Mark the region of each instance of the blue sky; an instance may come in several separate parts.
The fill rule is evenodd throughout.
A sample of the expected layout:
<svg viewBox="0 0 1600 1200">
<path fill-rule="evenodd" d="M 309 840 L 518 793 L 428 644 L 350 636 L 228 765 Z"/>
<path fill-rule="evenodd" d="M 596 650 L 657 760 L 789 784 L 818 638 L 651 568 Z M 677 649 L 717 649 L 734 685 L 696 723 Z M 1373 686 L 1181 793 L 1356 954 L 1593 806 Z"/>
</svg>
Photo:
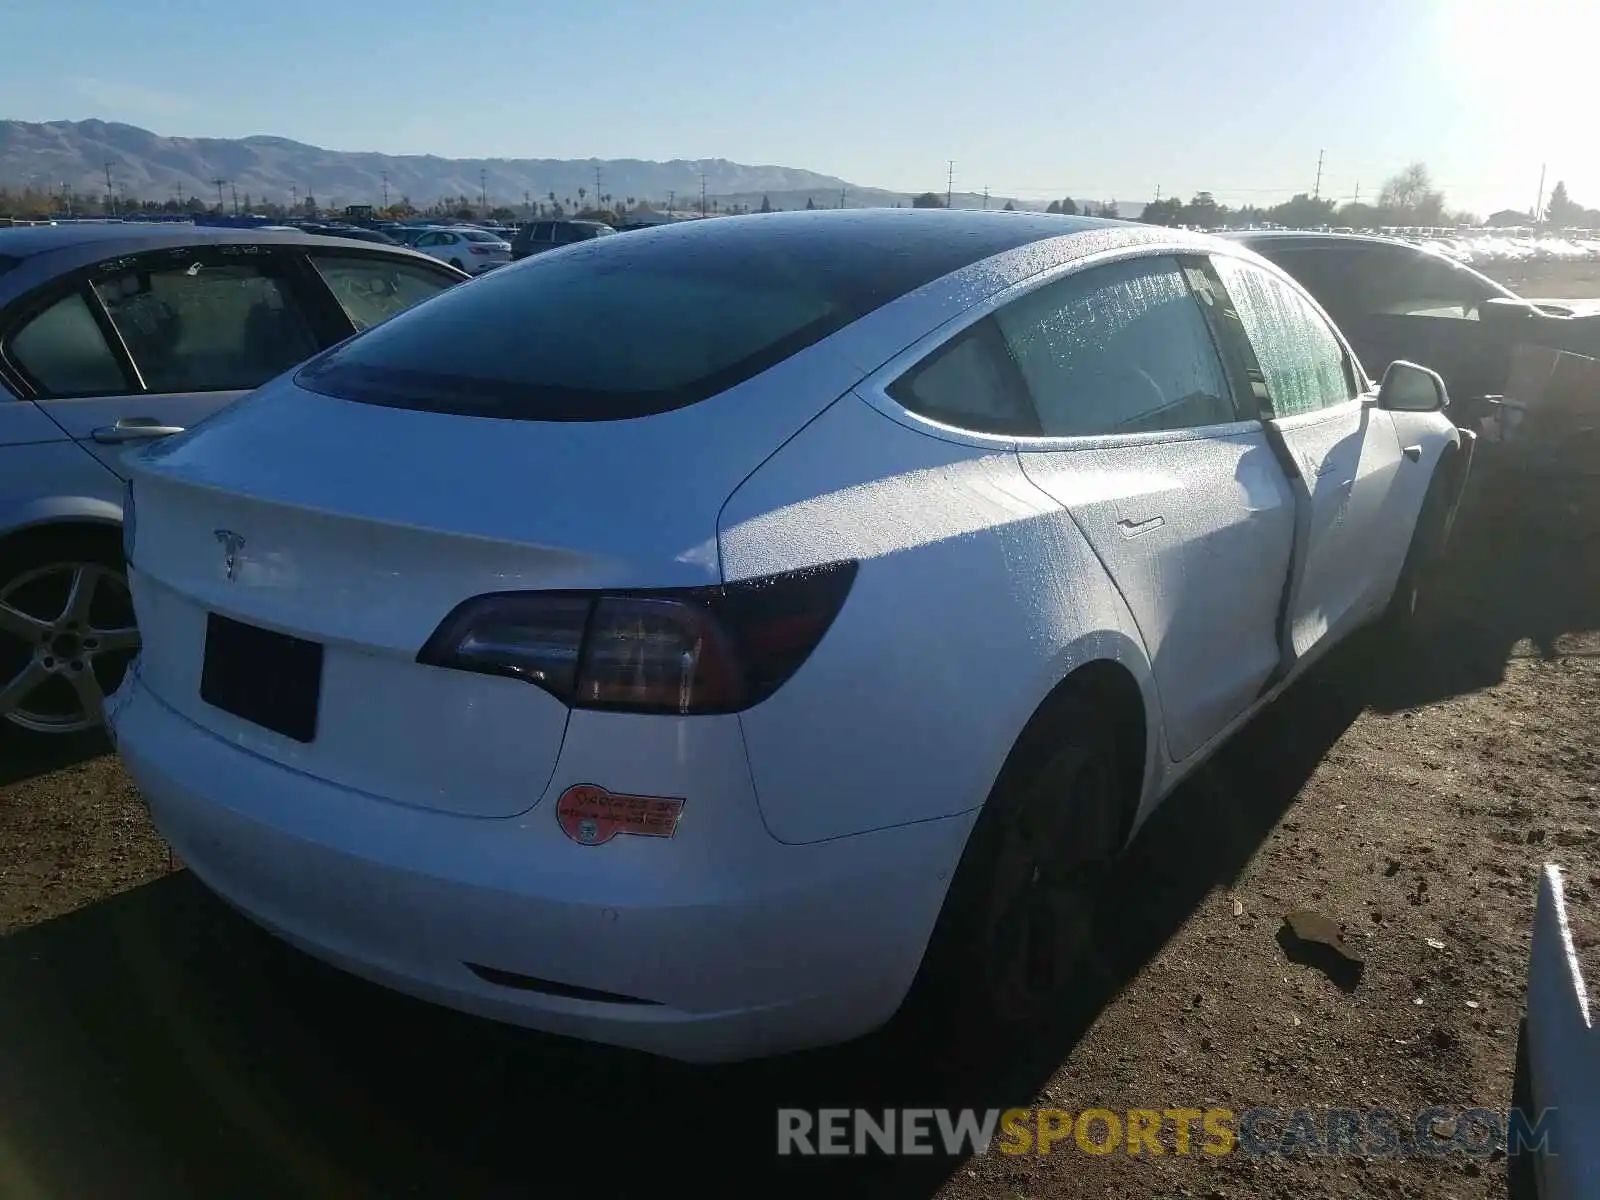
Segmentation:
<svg viewBox="0 0 1600 1200">
<path fill-rule="evenodd" d="M 822 170 L 868 186 L 942 190 L 950 158 L 957 188 L 1037 199 L 1069 194 L 1124 202 L 1209 189 L 1226 202 L 1271 202 L 1312 186 L 1324 151 L 1323 195 L 1372 198 L 1384 177 L 1415 158 L 1427 162 L 1452 203 L 1480 211 L 1533 204 L 1542 162 L 1580 201 L 1600 207 L 1600 151 L 1587 84 L 1600 44 L 1600 5 L 1559 0 L 1522 0 L 1510 6 L 1463 0 L 1222 0 L 1187 2 L 868 0 L 620 1 L 594 6 L 489 0 L 445 7 L 419 0 L 270 0 L 257 6 L 211 0 L 25 0 L 5 6 L 6 68 L 0 75 L 0 117 L 30 120 L 106 118 L 182 136 L 280 135 L 332 148 L 463 157 L 725 158 Z"/>
</svg>

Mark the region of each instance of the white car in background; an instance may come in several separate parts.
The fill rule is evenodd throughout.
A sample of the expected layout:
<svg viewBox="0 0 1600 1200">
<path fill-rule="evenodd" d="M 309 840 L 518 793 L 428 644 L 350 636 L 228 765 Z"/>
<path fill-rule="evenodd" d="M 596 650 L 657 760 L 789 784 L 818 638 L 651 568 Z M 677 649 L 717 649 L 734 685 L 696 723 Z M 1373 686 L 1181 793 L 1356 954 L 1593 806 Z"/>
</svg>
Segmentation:
<svg viewBox="0 0 1600 1200">
<path fill-rule="evenodd" d="M 489 270 L 508 264 L 511 260 L 511 245 L 499 236 L 488 231 L 471 227 L 440 227 L 428 230 L 409 243 L 409 248 L 441 260 L 471 275 L 479 275 Z"/>
<path fill-rule="evenodd" d="M 914 991 L 1001 1034 L 1030 1030 L 1059 1008 L 1090 935 L 1099 876 L 1174 785 L 1332 646 L 1386 612 L 1404 626 L 1449 527 L 1472 445 L 1449 421 L 1438 376 L 1398 362 L 1375 389 L 1333 325 L 1290 277 L 1240 245 L 1153 227 L 1037 214 L 866 209 L 696 221 L 534 257 L 359 335 L 131 463 L 130 578 L 145 649 L 109 708 L 116 743 L 159 828 L 202 881 L 266 927 L 331 962 L 404 991 L 501 1020 L 700 1062 L 750 1057 L 847 1039 L 886 1023 Z"/>
</svg>

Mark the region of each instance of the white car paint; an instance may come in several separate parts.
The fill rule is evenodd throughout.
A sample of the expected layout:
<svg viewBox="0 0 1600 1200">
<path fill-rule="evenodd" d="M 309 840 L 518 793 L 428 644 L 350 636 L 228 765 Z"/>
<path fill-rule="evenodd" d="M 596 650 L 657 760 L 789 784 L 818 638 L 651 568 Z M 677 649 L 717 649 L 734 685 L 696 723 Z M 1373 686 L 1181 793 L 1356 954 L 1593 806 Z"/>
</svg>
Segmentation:
<svg viewBox="0 0 1600 1200">
<path fill-rule="evenodd" d="M 409 244 L 409 248 L 446 262 L 472 275 L 478 275 L 511 262 L 511 245 L 488 231 L 472 227 L 441 227 L 425 231 Z"/>
<path fill-rule="evenodd" d="M 1304 419 L 1094 437 L 1016 437 L 954 429 L 901 407 L 885 389 L 901 372 L 1009 298 L 1112 260 L 1149 254 L 1224 255 L 1272 271 L 1246 250 L 1168 231 L 1080 223 L 936 279 L 708 400 L 636 420 L 536 422 L 411 411 L 329 398 L 285 378 L 133 460 L 136 533 L 130 576 L 146 648 L 107 711 L 120 753 L 174 848 L 206 884 L 283 937 L 360 975 L 470 1012 L 694 1061 L 734 1059 L 841 1040 L 883 1024 L 905 998 L 973 824 L 1019 732 L 1056 685 L 1083 664 L 1115 664 L 1138 685 L 1147 733 L 1136 820 L 1342 635 L 1379 612 L 1393 590 L 1428 476 L 1457 433 L 1442 413 L 1405 415 L 1427 452 L 1389 472 L 1396 428 L 1370 395 Z M 521 681 L 417 663 L 418 652 L 457 604 L 487 593 L 722 585 L 848 560 L 860 563 L 847 599 L 801 668 L 753 708 L 703 716 L 591 711 Z M 311 741 L 296 741 L 200 699 L 208 612 L 322 644 L 321 720 Z M 561 831 L 556 799 L 579 784 L 685 801 L 675 834 L 582 845 Z M 1336 463 L 1330 494 L 1285 471 L 1275 436 L 1303 461 Z M 468 963 L 552 985 L 507 987 Z M 244 537 L 237 563 L 223 558 L 222 533 Z M 536 257 L 481 286 L 541 268 Z M 1286 591 L 1295 620 L 1279 629 Z"/>
</svg>

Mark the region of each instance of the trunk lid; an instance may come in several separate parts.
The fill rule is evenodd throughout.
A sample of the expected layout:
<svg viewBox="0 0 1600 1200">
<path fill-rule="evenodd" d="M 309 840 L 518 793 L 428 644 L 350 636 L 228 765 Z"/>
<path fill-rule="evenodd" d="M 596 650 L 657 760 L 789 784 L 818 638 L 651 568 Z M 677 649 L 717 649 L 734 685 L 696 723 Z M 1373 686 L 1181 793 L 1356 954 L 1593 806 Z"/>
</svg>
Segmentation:
<svg viewBox="0 0 1600 1200">
<path fill-rule="evenodd" d="M 696 406 L 636 421 L 537 423 L 426 413 L 343 401 L 304 391 L 285 378 L 199 426 L 130 458 L 136 516 L 131 575 L 144 643 L 140 674 L 149 688 L 174 709 L 243 748 L 332 782 L 414 806 L 494 818 L 526 811 L 543 795 L 558 756 L 569 710 L 558 699 L 521 681 L 416 664 L 418 650 L 457 603 L 482 593 L 515 590 L 691 586 L 720 580 L 715 531 L 719 509 L 741 480 L 824 403 L 771 395 L 738 397 L 745 418 L 729 428 L 732 393 L 758 391 L 759 379 Z M 303 742 L 211 704 L 201 696 L 210 613 L 322 646 L 315 736 Z M 268 650 L 261 677 L 272 678 L 275 656 Z"/>
</svg>

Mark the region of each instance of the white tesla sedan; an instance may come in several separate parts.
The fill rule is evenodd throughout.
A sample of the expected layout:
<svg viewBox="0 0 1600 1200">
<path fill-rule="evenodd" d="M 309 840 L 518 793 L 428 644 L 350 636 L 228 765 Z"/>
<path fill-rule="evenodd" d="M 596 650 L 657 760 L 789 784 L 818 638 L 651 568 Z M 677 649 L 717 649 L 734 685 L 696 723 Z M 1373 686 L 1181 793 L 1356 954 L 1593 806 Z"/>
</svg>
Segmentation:
<svg viewBox="0 0 1600 1200">
<path fill-rule="evenodd" d="M 118 746 L 160 829 L 205 884 L 262 924 L 316 955 L 398 989 L 493 1018 L 696 1061 L 731 1060 L 842 1040 L 884 1024 L 913 992 L 1016 1031 L 1058 1007 L 1091 926 L 1096 877 L 1174 784 L 1329 647 L 1386 610 L 1406 617 L 1447 530 L 1471 450 L 1447 418 L 1437 375 L 1398 363 L 1375 390 L 1333 325 L 1290 278 L 1241 246 L 1151 227 L 1031 214 L 887 210 L 776 214 L 674 225 L 527 259 L 363 333 L 133 460 L 127 547 L 143 654 L 108 708 Z"/>
</svg>

